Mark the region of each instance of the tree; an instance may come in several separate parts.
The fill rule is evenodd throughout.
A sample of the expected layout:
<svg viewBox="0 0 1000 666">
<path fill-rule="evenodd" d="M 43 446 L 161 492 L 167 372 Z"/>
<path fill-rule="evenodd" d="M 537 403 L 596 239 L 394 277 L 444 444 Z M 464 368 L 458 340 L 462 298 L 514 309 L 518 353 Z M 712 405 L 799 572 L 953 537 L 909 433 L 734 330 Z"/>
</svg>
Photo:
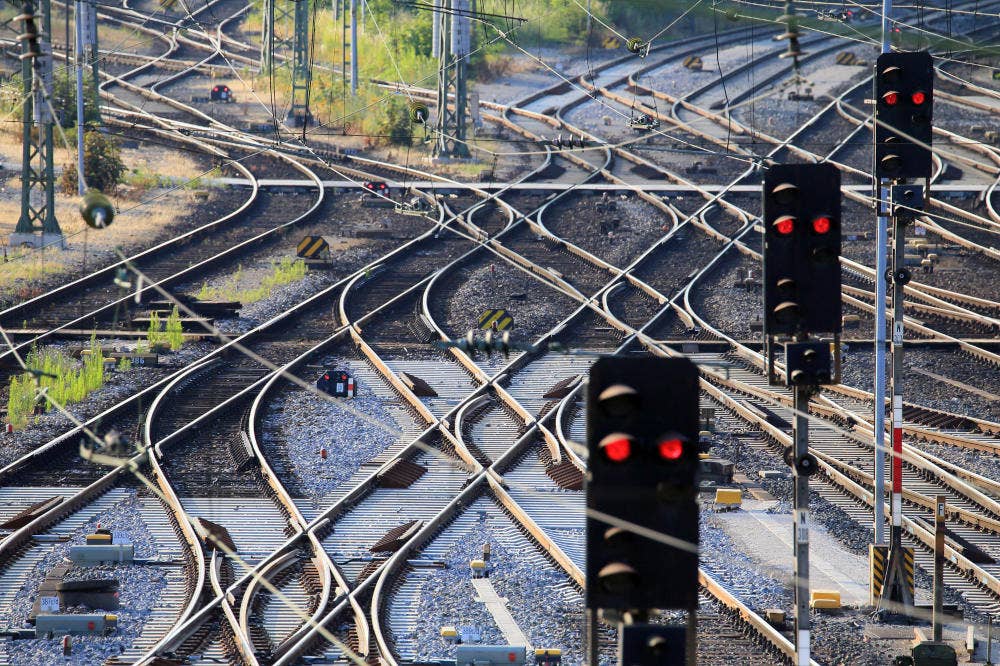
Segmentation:
<svg viewBox="0 0 1000 666">
<path fill-rule="evenodd" d="M 60 124 L 64 127 L 73 127 L 76 123 L 76 84 L 75 77 L 55 76 L 53 82 L 52 102 L 56 113 L 60 120 Z M 84 78 L 84 124 L 100 123 L 100 117 L 97 109 L 94 105 L 95 98 L 93 81 L 89 78 Z"/>
<path fill-rule="evenodd" d="M 92 129 L 85 134 L 84 143 L 84 173 L 87 187 L 104 192 L 114 192 L 121 182 L 126 169 L 120 155 L 120 147 L 116 138 Z M 64 166 L 61 182 L 62 190 L 69 195 L 77 191 L 78 174 L 75 166 Z"/>
<path fill-rule="evenodd" d="M 410 145 L 412 138 L 412 130 L 408 105 L 404 100 L 393 97 L 385 107 L 385 119 L 381 125 L 379 134 L 388 136 L 388 143 L 400 145 Z"/>
</svg>

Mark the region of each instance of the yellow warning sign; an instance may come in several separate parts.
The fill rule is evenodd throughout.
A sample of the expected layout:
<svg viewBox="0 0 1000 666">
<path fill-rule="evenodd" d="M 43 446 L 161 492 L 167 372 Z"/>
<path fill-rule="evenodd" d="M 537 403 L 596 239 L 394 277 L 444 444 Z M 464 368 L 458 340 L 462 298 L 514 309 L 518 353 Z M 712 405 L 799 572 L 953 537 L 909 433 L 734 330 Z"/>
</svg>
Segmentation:
<svg viewBox="0 0 1000 666">
<path fill-rule="evenodd" d="M 703 62 L 701 56 L 689 56 L 684 59 L 683 64 L 684 67 L 689 69 L 696 70 L 701 70 L 703 67 Z"/>
<path fill-rule="evenodd" d="M 889 551 L 888 546 L 869 544 L 870 564 L 870 603 L 873 607 L 878 605 L 886 580 Z M 912 547 L 902 547 L 903 555 L 903 564 L 906 585 L 912 599 L 915 591 L 914 580 L 914 551 Z"/>
<path fill-rule="evenodd" d="M 855 65 L 857 62 L 857 56 L 852 52 L 846 52 L 841 52 L 836 56 L 836 60 L 837 64 L 844 65 Z"/>
<path fill-rule="evenodd" d="M 487 330 L 494 329 L 502 331 L 512 327 L 514 322 L 512 317 L 505 309 L 486 309 L 480 316 L 478 320 L 480 330 Z"/>
<path fill-rule="evenodd" d="M 322 236 L 306 236 L 297 244 L 297 256 L 301 258 L 316 258 L 330 247 L 328 243 Z"/>
</svg>

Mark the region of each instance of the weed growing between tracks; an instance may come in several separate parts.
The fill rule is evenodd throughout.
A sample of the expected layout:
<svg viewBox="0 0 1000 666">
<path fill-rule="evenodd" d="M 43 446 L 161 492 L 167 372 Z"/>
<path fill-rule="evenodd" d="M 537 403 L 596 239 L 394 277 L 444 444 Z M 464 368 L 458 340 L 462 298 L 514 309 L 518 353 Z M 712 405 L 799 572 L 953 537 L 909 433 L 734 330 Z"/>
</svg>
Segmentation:
<svg viewBox="0 0 1000 666">
<path fill-rule="evenodd" d="M 271 262 L 270 271 L 260 279 L 255 287 L 246 287 L 241 284 L 244 280 L 242 264 L 223 286 L 219 287 L 210 286 L 205 282 L 196 296 L 201 300 L 223 300 L 238 301 L 244 305 L 262 300 L 270 296 L 274 288 L 298 281 L 305 277 L 307 268 L 303 260 L 283 257 L 279 262 Z"/>
<path fill-rule="evenodd" d="M 49 397 L 61 404 L 70 404 L 82 401 L 87 395 L 103 386 L 105 381 L 104 358 L 101 346 L 96 342 L 96 335 L 92 335 L 89 349 L 83 354 L 81 362 L 77 362 L 60 349 L 32 349 L 25 361 L 26 367 L 41 374 L 37 376 L 28 372 L 11 378 L 8 402 L 8 421 L 16 428 L 21 428 L 28 424 L 31 416 L 39 409 L 50 410 L 52 405 L 40 397 L 40 391 L 44 389 Z"/>
<path fill-rule="evenodd" d="M 149 349 L 162 349 L 168 346 L 171 351 L 178 351 L 184 345 L 183 327 L 177 306 L 174 306 L 161 331 L 161 321 L 158 313 L 154 311 L 150 316 L 149 326 L 147 332 L 147 341 Z M 142 353 L 138 348 L 136 353 Z"/>
</svg>

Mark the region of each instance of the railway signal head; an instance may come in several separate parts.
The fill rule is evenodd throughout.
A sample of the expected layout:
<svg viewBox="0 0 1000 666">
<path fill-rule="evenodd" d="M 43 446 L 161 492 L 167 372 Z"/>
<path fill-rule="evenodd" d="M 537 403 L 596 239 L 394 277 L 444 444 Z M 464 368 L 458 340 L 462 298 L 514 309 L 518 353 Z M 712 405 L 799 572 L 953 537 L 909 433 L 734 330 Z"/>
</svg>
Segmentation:
<svg viewBox="0 0 1000 666">
<path fill-rule="evenodd" d="M 804 165 L 774 165 L 766 172 L 763 191 L 764 237 L 764 269 L 765 335 L 792 335 L 808 332 L 839 332 L 841 323 L 840 292 L 840 176 L 836 168 L 828 164 L 808 164 Z"/>
<path fill-rule="evenodd" d="M 591 369 L 587 400 L 588 478 L 586 491 L 589 514 L 587 521 L 587 607 L 613 609 L 684 608 L 697 598 L 698 507 L 696 503 L 698 458 L 698 375 L 696 367 L 687 359 L 605 357 L 597 361 Z M 647 531 L 661 535 L 660 540 L 647 537 Z"/>
<path fill-rule="evenodd" d="M 831 384 L 834 376 L 833 361 L 829 343 L 825 342 L 797 342 L 785 344 L 786 386 L 817 386 Z"/>
<path fill-rule="evenodd" d="M 388 185 L 384 182 L 380 181 L 367 181 L 363 183 L 363 188 L 371 192 L 387 193 L 388 189 Z"/>
<path fill-rule="evenodd" d="M 929 178 L 932 172 L 931 147 L 932 142 L 933 66 L 930 54 L 926 52 L 886 53 L 878 57 L 875 74 L 875 176 L 880 179 Z"/>
</svg>

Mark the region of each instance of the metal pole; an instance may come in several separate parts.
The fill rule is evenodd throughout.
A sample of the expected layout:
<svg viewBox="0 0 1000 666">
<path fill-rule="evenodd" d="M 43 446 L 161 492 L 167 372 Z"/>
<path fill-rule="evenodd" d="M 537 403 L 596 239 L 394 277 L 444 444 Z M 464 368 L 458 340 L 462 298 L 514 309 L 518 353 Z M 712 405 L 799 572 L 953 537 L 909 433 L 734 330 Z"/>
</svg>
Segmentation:
<svg viewBox="0 0 1000 666">
<path fill-rule="evenodd" d="M 74 13 L 75 19 L 75 40 L 76 98 L 77 134 L 77 144 L 78 192 L 81 196 L 85 194 L 86 189 L 84 181 L 84 121 L 83 54 L 83 24 L 86 19 L 82 0 L 76 0 Z"/>
<path fill-rule="evenodd" d="M 443 0 L 434 0 L 434 6 L 432 12 L 432 58 L 436 59 L 440 58 L 440 50 L 441 46 L 440 42 L 442 9 L 441 4 Z"/>
<path fill-rule="evenodd" d="M 946 517 L 945 513 L 946 503 L 946 497 L 939 494 L 936 498 L 935 525 L 935 552 L 933 590 L 933 612 L 932 616 L 933 634 L 933 641 L 938 643 L 942 641 L 942 620 L 943 606 L 945 525 Z"/>
<path fill-rule="evenodd" d="M 809 491 L 808 476 L 799 472 L 798 464 L 794 466 L 793 536 L 796 615 L 795 626 L 796 666 L 809 666 L 810 662 L 809 574 L 809 542 L 808 523 L 809 511 L 808 507 Z M 798 461 L 808 454 L 808 405 L 811 387 L 796 386 L 794 390 L 794 411 L 793 432 L 795 460 Z"/>
<path fill-rule="evenodd" d="M 587 609 L 586 613 L 588 625 L 586 634 L 587 636 L 587 648 L 588 658 L 587 663 L 593 665 L 599 664 L 598 633 L 598 628 L 597 609 Z"/>
<path fill-rule="evenodd" d="M 357 11 L 358 9 L 357 0 L 351 0 L 350 8 L 351 22 L 351 90 L 352 96 L 356 96 L 358 85 L 358 49 L 357 42 L 358 30 Z"/>
<path fill-rule="evenodd" d="M 698 603 L 696 602 L 688 609 L 687 626 L 687 630 L 685 636 L 685 653 L 686 657 L 685 666 L 698 666 L 697 651 L 697 622 Z"/>
<path fill-rule="evenodd" d="M 875 545 L 886 545 L 884 524 L 885 520 L 883 502 L 885 494 L 885 440 L 884 401 L 886 390 L 885 348 L 886 344 L 886 293 L 887 285 L 885 279 L 887 264 L 888 222 L 885 204 L 879 203 L 878 208 L 880 213 L 877 219 L 876 260 L 875 290 L 876 294 L 875 352 L 874 421 L 875 470 L 874 491 L 875 498 L 874 517 Z M 892 10 L 892 0 L 883 0 L 882 15 L 882 53 L 890 52 L 890 17 Z M 880 201 L 888 199 L 884 181 L 879 189 Z"/>
<path fill-rule="evenodd" d="M 892 522 L 890 536 L 890 549 L 897 549 L 901 547 L 902 522 L 902 402 L 904 312 L 903 305 L 903 285 L 894 283 L 892 294 L 893 318 L 892 343 L 891 408 L 892 448 Z M 905 240 L 905 225 L 899 222 L 899 218 L 892 218 L 895 222 L 893 232 L 892 273 L 904 266 Z"/>
<path fill-rule="evenodd" d="M 987 651 L 986 664 L 985 666 L 992 666 L 992 660 L 991 662 L 992 652 L 992 615 L 988 615 Z"/>
<path fill-rule="evenodd" d="M 99 45 L 99 39 L 96 2 L 93 0 L 85 0 L 87 7 L 88 20 L 90 23 L 90 28 L 89 33 L 91 42 L 90 47 L 91 66 L 94 90 L 93 111 L 93 116 L 99 125 L 101 121 L 100 102 L 100 79 L 99 70 L 100 66 Z"/>
</svg>

